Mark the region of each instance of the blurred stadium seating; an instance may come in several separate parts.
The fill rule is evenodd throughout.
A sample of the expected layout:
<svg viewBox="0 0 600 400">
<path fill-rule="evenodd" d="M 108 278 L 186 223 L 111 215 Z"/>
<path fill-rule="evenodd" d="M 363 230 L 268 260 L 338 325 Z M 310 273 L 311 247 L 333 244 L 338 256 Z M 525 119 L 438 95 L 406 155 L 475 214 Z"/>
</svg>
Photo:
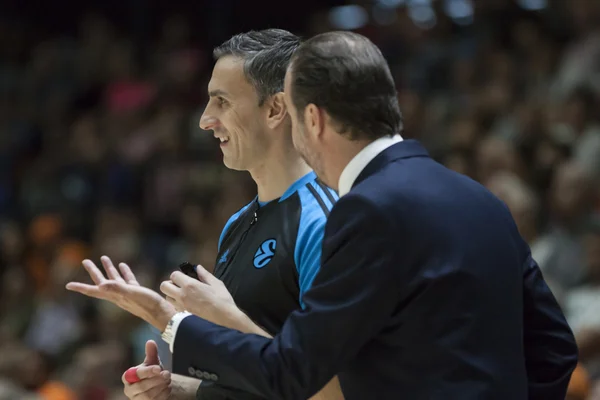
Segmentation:
<svg viewBox="0 0 600 400">
<path fill-rule="evenodd" d="M 600 399 L 600 2 L 588 0 L 359 0 L 350 2 L 298 2 L 291 8 L 274 1 L 167 2 L 153 8 L 139 1 L 101 3 L 92 14 L 81 5 L 64 13 L 46 8 L 29 9 L 16 3 L 0 19 L 0 291 L 0 399 L 58 399 L 122 400 L 121 372 L 142 361 L 144 340 L 157 335 L 148 326 L 112 307 L 64 291 L 66 281 L 84 278 L 79 263 L 86 256 L 97 260 L 103 253 L 131 265 L 143 284 L 155 287 L 182 260 L 196 261 L 210 268 L 216 256 L 216 242 L 226 219 L 253 196 L 255 188 L 248 175 L 224 169 L 216 139 L 197 127 L 211 71 L 211 47 L 240 30 L 279 27 L 307 36 L 334 29 L 353 29 L 368 36 L 382 48 L 396 79 L 406 126 L 404 136 L 420 139 L 440 162 L 485 184 L 508 205 L 575 331 L 581 350 L 582 366 L 575 372 L 569 398 L 580 400 Z M 238 7 L 236 17 L 226 7 Z"/>
</svg>

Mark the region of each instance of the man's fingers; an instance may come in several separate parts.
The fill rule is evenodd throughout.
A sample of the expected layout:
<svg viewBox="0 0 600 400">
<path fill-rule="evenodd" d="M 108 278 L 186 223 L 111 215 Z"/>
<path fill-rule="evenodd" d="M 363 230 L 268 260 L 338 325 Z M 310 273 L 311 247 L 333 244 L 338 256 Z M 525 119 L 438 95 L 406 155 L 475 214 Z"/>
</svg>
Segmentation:
<svg viewBox="0 0 600 400">
<path fill-rule="evenodd" d="M 168 388 L 170 383 L 170 374 L 168 379 L 160 375 L 155 377 L 146 379 L 133 384 L 125 383 L 125 393 L 128 397 L 133 398 L 143 393 L 145 398 L 149 398 L 153 399 L 166 388 Z"/>
<path fill-rule="evenodd" d="M 191 281 L 195 281 L 197 282 L 194 278 L 190 277 L 179 271 L 175 271 L 170 275 L 170 279 L 172 283 L 178 287 L 183 287 L 186 283 L 190 283 Z"/>
<path fill-rule="evenodd" d="M 171 298 L 176 299 L 180 298 L 180 296 L 181 288 L 169 281 L 163 281 L 160 286 L 160 289 L 162 293 Z"/>
<path fill-rule="evenodd" d="M 122 282 L 117 282 L 112 280 L 110 281 L 106 281 L 99 286 L 92 285 L 75 282 L 70 282 L 66 285 L 66 289 L 73 291 L 92 297 L 113 302 L 113 303 L 117 304 L 119 298 L 127 294 L 125 284 Z"/>
<path fill-rule="evenodd" d="M 160 365 L 160 361 L 158 353 L 158 346 L 154 340 L 147 340 L 145 347 L 145 357 L 143 365 L 147 366 Z"/>
<path fill-rule="evenodd" d="M 105 299 L 104 293 L 100 290 L 98 286 L 80 283 L 78 282 L 70 282 L 66 285 L 66 289 L 72 291 L 80 293 L 87 296 L 96 298 L 101 299 Z"/>
<path fill-rule="evenodd" d="M 151 366 L 145 366 L 143 364 L 132 368 L 136 368 L 136 374 L 140 380 L 148 379 L 160 376 L 161 367 L 157 365 Z M 127 380 L 127 374 L 130 368 L 122 374 L 122 383 L 126 386 L 135 384 L 130 384 Z"/>
<path fill-rule="evenodd" d="M 119 268 L 124 279 L 128 284 L 132 284 L 139 285 L 137 281 L 135 276 L 128 265 L 124 263 L 119 263 Z"/>
<path fill-rule="evenodd" d="M 118 281 L 124 282 L 123 278 L 121 276 L 115 267 L 111 259 L 110 258 L 106 256 L 102 256 L 101 258 L 101 262 L 107 275 L 109 279 L 112 279 Z"/>
<path fill-rule="evenodd" d="M 92 280 L 96 285 L 100 285 L 101 283 L 105 281 L 105 277 L 95 264 L 90 260 L 87 259 L 82 262 L 82 264 L 90 276 Z"/>
<path fill-rule="evenodd" d="M 171 392 L 171 390 L 172 390 L 170 385 L 167 386 L 167 387 L 163 389 L 160 393 L 153 398 L 153 400 L 169 400 Z"/>
<path fill-rule="evenodd" d="M 150 378 L 144 379 L 138 382 L 130 385 L 133 393 L 136 394 L 147 392 L 157 388 L 159 389 L 155 391 L 155 394 L 159 393 L 164 387 L 170 383 L 170 373 L 167 378 L 166 378 L 159 374 L 159 375 Z M 152 395 L 148 397 L 153 398 Z"/>
<path fill-rule="evenodd" d="M 196 270 L 196 272 L 200 280 L 201 281 L 209 285 L 212 285 L 216 283 L 221 281 L 212 274 L 202 266 L 201 265 L 197 265 Z"/>
<path fill-rule="evenodd" d="M 137 368 L 137 375 L 141 380 L 145 380 L 159 376 L 162 370 L 160 366 L 158 365 L 146 366 L 142 365 Z"/>
<path fill-rule="evenodd" d="M 170 392 L 169 381 L 160 380 L 162 382 L 144 391 L 144 396 L 145 394 L 146 398 L 154 400 L 159 399 L 162 397 L 162 393 L 166 393 L 168 394 Z M 159 379 L 163 379 L 162 377 Z"/>
</svg>

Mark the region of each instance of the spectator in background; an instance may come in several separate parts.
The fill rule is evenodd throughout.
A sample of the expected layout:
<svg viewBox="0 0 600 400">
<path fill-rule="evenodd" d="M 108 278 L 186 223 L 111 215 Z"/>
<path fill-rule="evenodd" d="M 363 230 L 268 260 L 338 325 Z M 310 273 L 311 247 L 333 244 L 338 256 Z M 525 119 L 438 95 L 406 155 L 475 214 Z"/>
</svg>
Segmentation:
<svg viewBox="0 0 600 400">
<path fill-rule="evenodd" d="M 591 390 L 591 385 L 589 376 L 584 368 L 579 365 L 574 371 L 570 383 L 565 400 L 588 400 Z"/>
<path fill-rule="evenodd" d="M 555 127 L 555 134 L 572 147 L 573 159 L 584 168 L 587 174 L 589 174 L 596 184 L 600 184 L 600 127 L 599 123 L 600 120 L 598 112 L 600 105 L 594 92 L 590 89 L 586 87 L 579 87 L 571 93 L 563 106 L 563 112 L 562 123 Z"/>
<path fill-rule="evenodd" d="M 566 296 L 565 307 L 566 315 L 579 344 L 580 359 L 584 364 L 593 379 L 600 379 L 600 248 L 600 215 L 596 215 L 586 226 L 581 237 L 583 252 L 582 264 L 587 278 L 586 284 L 570 291 Z"/>
<path fill-rule="evenodd" d="M 523 177 L 523 165 L 518 152 L 514 145 L 508 141 L 494 136 L 490 136 L 478 142 L 476 151 L 477 175 L 476 177 L 478 181 L 485 182 L 499 172 L 510 172 L 519 176 Z"/>
<path fill-rule="evenodd" d="M 549 194 L 550 210 L 549 230 L 540 240 L 540 246 L 544 246 L 550 250 L 545 259 L 540 261 L 540 267 L 546 276 L 561 287 L 563 291 L 571 289 L 583 283 L 585 278 L 582 249 L 580 239 L 582 228 L 593 211 L 594 201 L 592 189 L 593 185 L 589 175 L 583 168 L 574 162 L 570 162 L 561 165 L 556 172 Z"/>
<path fill-rule="evenodd" d="M 569 94 L 572 90 L 581 85 L 593 86 L 597 91 L 600 87 L 600 4 L 594 1 L 584 0 L 572 0 L 564 3 L 571 19 L 573 32 L 570 42 L 564 51 L 563 57 L 560 63 L 552 91 L 554 95 L 560 98 Z"/>
</svg>

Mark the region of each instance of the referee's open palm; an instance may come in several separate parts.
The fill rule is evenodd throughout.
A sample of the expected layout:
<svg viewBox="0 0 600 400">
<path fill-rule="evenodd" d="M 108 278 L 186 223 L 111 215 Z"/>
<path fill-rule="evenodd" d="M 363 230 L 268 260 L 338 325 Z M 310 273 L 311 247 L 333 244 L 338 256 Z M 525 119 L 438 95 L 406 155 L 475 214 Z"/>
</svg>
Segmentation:
<svg viewBox="0 0 600 400">
<path fill-rule="evenodd" d="M 130 268 L 124 263 L 119 263 L 119 270 L 115 267 L 109 257 L 103 256 L 101 261 L 107 276 L 106 278 L 99 268 L 90 260 L 84 260 L 82 263 L 88 273 L 94 284 L 86 284 L 78 282 L 69 282 L 66 287 L 69 290 L 83 294 L 87 296 L 109 301 L 126 311 L 141 318 L 155 326 L 154 316 L 161 307 L 173 307 L 163 299 L 161 295 L 147 288 L 140 286 Z"/>
</svg>

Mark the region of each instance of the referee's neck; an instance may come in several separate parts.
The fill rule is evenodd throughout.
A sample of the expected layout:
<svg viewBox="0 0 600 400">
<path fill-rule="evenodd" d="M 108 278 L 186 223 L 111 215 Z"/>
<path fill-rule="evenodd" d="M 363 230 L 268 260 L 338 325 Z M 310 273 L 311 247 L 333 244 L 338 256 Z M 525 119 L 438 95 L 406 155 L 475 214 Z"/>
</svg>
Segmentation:
<svg viewBox="0 0 600 400">
<path fill-rule="evenodd" d="M 275 157 L 265 160 L 261 165 L 249 172 L 257 185 L 258 196 L 258 200 L 262 202 L 267 202 L 281 197 L 292 184 L 312 170 L 296 152 L 295 154 L 287 154 L 281 157 Z"/>
</svg>

